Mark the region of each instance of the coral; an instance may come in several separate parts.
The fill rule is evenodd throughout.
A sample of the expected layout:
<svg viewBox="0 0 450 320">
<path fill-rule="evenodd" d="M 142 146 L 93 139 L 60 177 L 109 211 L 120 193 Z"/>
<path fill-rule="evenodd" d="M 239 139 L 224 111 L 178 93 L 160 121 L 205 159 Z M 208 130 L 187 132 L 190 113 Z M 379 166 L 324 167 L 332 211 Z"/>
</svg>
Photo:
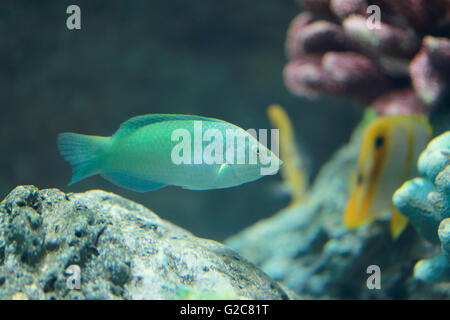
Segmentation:
<svg viewBox="0 0 450 320">
<path fill-rule="evenodd" d="M 304 0 L 299 2 L 306 9 L 293 20 L 287 32 L 286 53 L 289 60 L 284 69 L 284 77 L 286 85 L 291 92 L 299 96 L 313 97 L 323 94 L 329 94 L 349 97 L 361 104 L 373 106 L 379 114 L 420 113 L 429 113 L 442 103 L 448 97 L 450 85 L 450 41 L 449 37 L 450 15 L 450 2 L 437 0 L 379 0 L 375 1 L 357 0 L 324 0 L 318 1 Z M 381 20 L 377 28 L 369 28 L 368 23 L 371 12 L 367 13 L 370 5 L 376 5 L 380 8 Z"/>
<path fill-rule="evenodd" d="M 419 261 L 416 265 L 414 269 L 414 274 L 416 278 L 425 281 L 433 282 L 434 281 L 450 281 L 450 217 L 442 221 L 439 227 L 438 232 L 441 243 L 442 253 L 430 259 L 424 259 Z"/>
<path fill-rule="evenodd" d="M 394 205 L 407 217 L 417 230 L 422 237 L 433 243 L 441 243 L 441 253 L 433 258 L 419 261 L 416 265 L 414 272 L 416 278 L 426 281 L 450 281 L 450 131 L 447 132 L 433 139 L 419 158 L 418 165 L 419 172 L 422 176 L 406 182 L 401 188 L 397 190 L 393 197 Z"/>
<path fill-rule="evenodd" d="M 342 147 L 320 170 L 308 192 L 308 199 L 280 211 L 271 217 L 259 221 L 227 240 L 226 244 L 261 268 L 270 276 L 296 292 L 301 298 L 314 299 L 450 299 L 450 283 L 418 283 L 413 276 L 414 262 L 435 251 L 430 252 L 430 244 L 423 240 L 412 226 L 408 227 L 397 240 L 393 241 L 389 233 L 388 220 L 381 219 L 352 232 L 343 225 L 342 215 L 349 195 L 349 181 L 354 177 L 362 134 L 364 127 L 374 116 L 374 109 L 367 109 L 363 122 L 355 130 L 350 143 Z M 368 277 L 367 268 L 371 265 L 378 265 L 381 270 L 381 290 L 369 290 L 366 285 Z M 444 124 L 450 119 L 450 114 L 440 115 Z M 440 249 L 434 246 L 436 252 Z"/>
</svg>

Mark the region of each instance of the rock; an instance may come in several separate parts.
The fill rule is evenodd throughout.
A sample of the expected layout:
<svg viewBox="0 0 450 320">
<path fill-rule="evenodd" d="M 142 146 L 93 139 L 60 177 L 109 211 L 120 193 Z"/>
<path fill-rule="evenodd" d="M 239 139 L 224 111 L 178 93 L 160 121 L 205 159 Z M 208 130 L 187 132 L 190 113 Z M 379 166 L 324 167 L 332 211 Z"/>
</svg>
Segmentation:
<svg viewBox="0 0 450 320">
<path fill-rule="evenodd" d="M 450 131 L 447 132 L 433 139 L 422 153 L 418 161 L 418 166 L 419 172 L 422 176 L 408 181 L 400 188 L 396 192 L 393 198 L 394 204 L 409 220 L 414 226 L 422 237 L 430 242 L 441 243 L 442 252 L 433 258 L 421 260 L 416 264 L 414 273 L 416 278 L 429 282 L 450 281 Z"/>
<path fill-rule="evenodd" d="M 77 194 L 66 194 L 56 189 L 40 190 L 32 186 L 18 186 L 0 204 L 0 299 L 169 299 L 201 296 L 209 298 L 224 297 L 242 299 L 287 299 L 296 297 L 234 251 L 214 241 L 198 238 L 186 231 L 160 218 L 156 214 L 142 206 L 113 194 L 98 190 Z M 79 290 L 70 290 L 66 282 L 73 276 L 67 269 L 75 264 L 81 272 L 81 286 Z"/>
<path fill-rule="evenodd" d="M 226 244 L 260 267 L 272 278 L 281 282 L 301 296 L 316 299 L 433 299 L 450 298 L 450 284 L 436 285 L 418 284 L 413 277 L 414 264 L 426 252 L 437 252 L 439 248 L 424 242 L 410 225 L 397 240 L 393 240 L 389 232 L 389 224 L 387 220 L 380 220 L 354 231 L 347 230 L 342 222 L 343 213 L 348 196 L 348 188 L 351 177 L 355 172 L 362 128 L 358 127 L 349 144 L 341 148 L 320 171 L 309 193 L 308 200 L 280 211 L 270 218 L 260 221 L 227 240 Z M 381 290 L 369 290 L 366 283 L 370 275 L 367 271 L 370 265 L 379 265 L 381 272 Z"/>
</svg>

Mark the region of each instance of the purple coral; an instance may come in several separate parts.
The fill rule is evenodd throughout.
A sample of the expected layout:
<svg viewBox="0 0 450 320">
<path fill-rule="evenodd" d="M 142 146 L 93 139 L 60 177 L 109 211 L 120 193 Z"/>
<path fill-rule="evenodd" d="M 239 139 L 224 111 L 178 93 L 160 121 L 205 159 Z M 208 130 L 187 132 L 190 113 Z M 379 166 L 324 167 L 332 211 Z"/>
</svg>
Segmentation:
<svg viewBox="0 0 450 320">
<path fill-rule="evenodd" d="M 306 9 L 293 20 L 287 32 L 286 51 L 289 61 L 284 70 L 284 77 L 287 88 L 296 95 L 312 97 L 322 94 L 330 94 L 350 97 L 364 105 L 371 105 L 381 114 L 414 113 L 428 113 L 448 97 L 450 85 L 450 1 L 442 0 L 299 0 L 300 4 Z M 371 5 L 378 5 L 381 11 L 381 22 L 378 28 L 370 29 L 367 24 L 367 8 Z"/>
<path fill-rule="evenodd" d="M 412 80 L 412 84 L 419 97 L 428 105 L 434 105 L 444 98 L 448 91 L 450 80 L 449 74 L 450 72 L 450 40 L 445 38 L 437 38 L 426 36 L 423 41 L 422 48 L 412 61 L 409 67 Z"/>
</svg>

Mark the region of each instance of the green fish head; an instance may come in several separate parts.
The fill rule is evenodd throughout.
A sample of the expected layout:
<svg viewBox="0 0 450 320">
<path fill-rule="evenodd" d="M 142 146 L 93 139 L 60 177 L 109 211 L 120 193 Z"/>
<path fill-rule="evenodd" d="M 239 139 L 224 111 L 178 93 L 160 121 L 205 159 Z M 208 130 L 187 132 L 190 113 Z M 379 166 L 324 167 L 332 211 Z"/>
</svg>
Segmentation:
<svg viewBox="0 0 450 320">
<path fill-rule="evenodd" d="M 254 138 L 252 137 L 246 141 L 245 154 L 241 152 L 235 153 L 237 161 L 231 164 L 227 163 L 222 164 L 219 170 L 219 174 L 223 177 L 237 185 L 257 180 L 266 175 L 272 175 L 277 173 L 282 163 L 282 162 L 277 155 L 261 143 Z"/>
</svg>

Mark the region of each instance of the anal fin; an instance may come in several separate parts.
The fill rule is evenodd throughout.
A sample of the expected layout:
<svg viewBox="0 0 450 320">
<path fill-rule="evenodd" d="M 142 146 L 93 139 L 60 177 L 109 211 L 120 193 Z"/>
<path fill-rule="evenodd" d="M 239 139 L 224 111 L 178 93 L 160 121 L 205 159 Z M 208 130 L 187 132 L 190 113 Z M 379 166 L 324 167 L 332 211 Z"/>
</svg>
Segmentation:
<svg viewBox="0 0 450 320">
<path fill-rule="evenodd" d="M 194 191 L 206 190 L 217 189 L 214 187 L 205 186 L 199 187 L 183 186 L 182 185 L 182 189 Z"/>
<path fill-rule="evenodd" d="M 162 188 L 166 186 L 166 184 L 151 181 L 134 176 L 125 173 L 119 172 L 110 172 L 104 173 L 101 176 L 105 179 L 119 186 L 135 191 L 140 192 L 144 192 L 156 190 Z"/>
</svg>

